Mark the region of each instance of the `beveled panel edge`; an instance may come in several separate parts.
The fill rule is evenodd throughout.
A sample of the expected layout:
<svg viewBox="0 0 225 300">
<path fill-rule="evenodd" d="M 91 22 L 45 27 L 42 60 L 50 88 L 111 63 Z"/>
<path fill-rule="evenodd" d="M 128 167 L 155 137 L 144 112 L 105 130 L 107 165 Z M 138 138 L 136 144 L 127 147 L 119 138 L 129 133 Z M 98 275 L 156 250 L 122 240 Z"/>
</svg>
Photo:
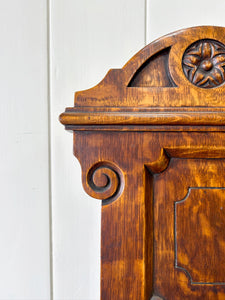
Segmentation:
<svg viewBox="0 0 225 300">
<path fill-rule="evenodd" d="M 191 285 L 220 285 L 225 286 L 225 282 L 199 282 L 195 281 L 192 279 L 191 270 L 187 270 L 187 269 L 179 265 L 177 261 L 177 251 L 178 253 L 177 246 L 177 205 L 186 201 L 187 201 L 190 195 L 192 190 L 225 190 L 225 187 L 212 187 L 204 186 L 200 186 L 198 187 L 188 187 L 187 193 L 183 199 L 179 200 L 174 202 L 174 241 L 175 251 L 174 256 L 175 254 L 175 260 L 174 265 L 176 269 L 183 271 L 186 275 Z"/>
</svg>

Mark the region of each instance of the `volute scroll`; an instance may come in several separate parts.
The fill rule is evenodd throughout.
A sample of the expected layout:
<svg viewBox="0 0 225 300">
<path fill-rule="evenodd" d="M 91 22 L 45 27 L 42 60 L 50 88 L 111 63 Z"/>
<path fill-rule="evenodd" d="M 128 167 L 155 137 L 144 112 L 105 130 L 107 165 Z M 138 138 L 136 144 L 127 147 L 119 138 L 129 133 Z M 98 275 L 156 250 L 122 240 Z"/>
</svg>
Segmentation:
<svg viewBox="0 0 225 300">
<path fill-rule="evenodd" d="M 108 204 L 112 202 L 118 198 L 121 194 L 123 190 L 124 186 L 124 177 L 122 171 L 114 163 L 106 161 L 100 161 L 95 163 L 86 171 L 83 170 L 83 185 L 86 192 L 92 197 L 101 200 L 103 205 Z"/>
</svg>

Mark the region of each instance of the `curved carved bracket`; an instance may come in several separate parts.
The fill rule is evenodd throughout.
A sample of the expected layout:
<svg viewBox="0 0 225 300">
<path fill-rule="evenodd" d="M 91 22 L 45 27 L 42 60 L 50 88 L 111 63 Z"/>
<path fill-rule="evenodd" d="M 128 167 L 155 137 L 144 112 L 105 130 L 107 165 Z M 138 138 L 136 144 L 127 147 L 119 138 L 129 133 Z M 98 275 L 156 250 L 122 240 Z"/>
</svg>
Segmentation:
<svg viewBox="0 0 225 300">
<path fill-rule="evenodd" d="M 162 173 L 163 172 L 168 168 L 170 161 L 171 158 L 204 158 L 206 154 L 208 158 L 225 158 L 225 148 L 223 147 L 215 147 L 209 147 L 172 147 L 174 148 L 166 147 L 162 148 L 161 151 L 159 158 L 157 160 L 150 163 L 146 164 L 147 168 L 154 174 Z"/>
<path fill-rule="evenodd" d="M 124 178 L 122 172 L 114 163 L 101 161 L 94 164 L 84 175 L 86 178 L 86 180 L 83 180 L 84 189 L 91 197 L 103 200 L 102 205 L 108 204 L 117 199 L 121 194 L 123 190 L 124 186 Z"/>
<path fill-rule="evenodd" d="M 147 165 L 148 169 L 153 173 L 160 173 L 166 170 L 169 165 L 170 159 L 170 157 L 167 152 L 163 147 L 161 150 L 160 157 L 155 161 L 148 164 Z"/>
</svg>

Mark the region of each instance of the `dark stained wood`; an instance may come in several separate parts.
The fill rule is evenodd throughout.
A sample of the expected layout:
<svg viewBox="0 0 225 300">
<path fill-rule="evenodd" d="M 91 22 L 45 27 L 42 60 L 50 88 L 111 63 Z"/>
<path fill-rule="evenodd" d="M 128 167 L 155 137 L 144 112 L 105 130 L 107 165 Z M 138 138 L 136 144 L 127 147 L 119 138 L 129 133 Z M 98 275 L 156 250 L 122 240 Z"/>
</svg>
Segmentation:
<svg viewBox="0 0 225 300">
<path fill-rule="evenodd" d="M 225 63 L 225 46 L 217 41 L 208 39 L 197 41 L 187 48 L 184 54 L 182 62 L 184 72 L 189 81 L 195 85 L 202 88 L 212 88 L 220 85 L 224 83 L 225 79 L 225 69 L 224 71 Z"/>
<path fill-rule="evenodd" d="M 132 79 L 128 85 L 130 87 L 172 87 L 176 86 L 171 77 L 169 72 L 168 71 L 168 63 L 170 48 L 166 48 L 168 49 L 163 50 L 158 53 L 157 53 L 148 59 L 137 71 Z M 159 68 L 161 72 L 158 72 Z"/>
<path fill-rule="evenodd" d="M 225 27 L 197 27 L 179 31 L 162 38 L 145 47 L 120 70 L 111 70 L 103 80 L 94 88 L 76 93 L 74 107 L 68 109 L 60 116 L 60 120 L 68 130 L 72 130 L 74 137 L 74 155 L 79 159 L 82 169 L 82 180 L 85 191 L 91 196 L 102 200 L 101 251 L 101 300 L 150 300 L 225 300 L 225 176 L 225 86 L 224 81 L 225 59 L 223 49 L 225 42 Z"/>
</svg>

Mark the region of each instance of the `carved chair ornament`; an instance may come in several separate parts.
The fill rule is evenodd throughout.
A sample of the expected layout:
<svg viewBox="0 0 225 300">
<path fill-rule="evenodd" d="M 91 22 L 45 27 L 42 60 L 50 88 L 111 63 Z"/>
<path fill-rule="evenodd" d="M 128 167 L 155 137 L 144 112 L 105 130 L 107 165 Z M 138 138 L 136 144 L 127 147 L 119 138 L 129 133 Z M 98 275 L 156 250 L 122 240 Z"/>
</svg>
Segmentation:
<svg viewBox="0 0 225 300">
<path fill-rule="evenodd" d="M 89 195 L 102 200 L 101 251 L 101 300 L 125 300 L 129 299 L 142 300 L 174 300 L 193 299 L 220 300 L 225 299 L 225 122 L 225 28 L 203 26 L 178 31 L 163 37 L 149 44 L 134 56 L 123 68 L 110 70 L 104 79 L 95 87 L 75 94 L 75 105 L 61 114 L 60 120 L 66 129 L 74 131 L 74 155 L 79 159 L 82 169 L 82 180 L 84 188 Z"/>
</svg>

